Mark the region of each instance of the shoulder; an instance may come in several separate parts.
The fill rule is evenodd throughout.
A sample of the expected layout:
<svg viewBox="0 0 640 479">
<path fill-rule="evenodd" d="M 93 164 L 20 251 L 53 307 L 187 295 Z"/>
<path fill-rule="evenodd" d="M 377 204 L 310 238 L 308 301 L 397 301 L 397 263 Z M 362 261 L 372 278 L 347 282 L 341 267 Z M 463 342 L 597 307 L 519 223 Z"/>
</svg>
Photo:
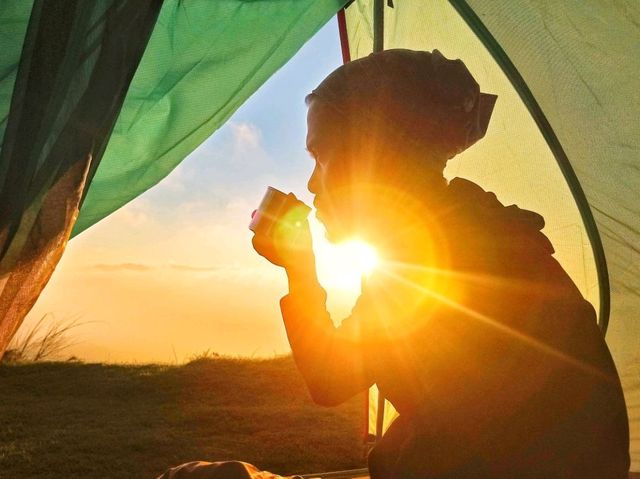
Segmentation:
<svg viewBox="0 0 640 479">
<path fill-rule="evenodd" d="M 516 205 L 505 206 L 498 199 L 495 193 L 486 191 L 478 185 L 468 180 L 461 178 L 454 178 L 449 182 L 446 203 L 446 209 L 449 213 L 445 221 L 451 231 L 453 241 L 462 238 L 467 241 L 469 246 L 476 244 L 482 250 L 488 251 L 497 250 L 505 253 L 512 251 L 520 253 L 525 252 L 550 256 L 554 253 L 554 249 L 549 239 L 542 233 L 545 223 L 543 216 L 533 211 L 523 209 Z"/>
</svg>

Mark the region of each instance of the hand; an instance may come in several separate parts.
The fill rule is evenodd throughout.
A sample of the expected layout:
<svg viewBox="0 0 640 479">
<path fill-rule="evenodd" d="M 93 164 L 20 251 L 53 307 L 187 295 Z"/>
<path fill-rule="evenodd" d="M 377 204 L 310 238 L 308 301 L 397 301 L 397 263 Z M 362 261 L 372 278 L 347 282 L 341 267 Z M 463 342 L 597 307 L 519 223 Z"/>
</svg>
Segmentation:
<svg viewBox="0 0 640 479">
<path fill-rule="evenodd" d="M 254 234 L 252 241 L 253 246 L 257 253 L 264 257 L 273 264 L 289 269 L 305 268 L 307 266 L 313 267 L 315 260 L 312 245 L 311 234 L 308 222 L 306 219 L 297 221 L 295 225 L 288 225 L 284 223 L 276 225 L 268 234 L 259 232 Z"/>
</svg>

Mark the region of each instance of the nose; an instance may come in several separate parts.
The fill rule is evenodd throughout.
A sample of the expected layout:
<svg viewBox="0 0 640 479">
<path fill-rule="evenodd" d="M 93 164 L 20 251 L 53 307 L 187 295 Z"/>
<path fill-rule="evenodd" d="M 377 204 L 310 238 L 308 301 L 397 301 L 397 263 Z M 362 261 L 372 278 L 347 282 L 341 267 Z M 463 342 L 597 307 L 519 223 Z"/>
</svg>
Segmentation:
<svg viewBox="0 0 640 479">
<path fill-rule="evenodd" d="M 319 170 L 317 162 L 313 171 L 308 181 L 307 187 L 310 192 L 315 195 L 319 194 L 320 186 L 320 177 Z"/>
</svg>

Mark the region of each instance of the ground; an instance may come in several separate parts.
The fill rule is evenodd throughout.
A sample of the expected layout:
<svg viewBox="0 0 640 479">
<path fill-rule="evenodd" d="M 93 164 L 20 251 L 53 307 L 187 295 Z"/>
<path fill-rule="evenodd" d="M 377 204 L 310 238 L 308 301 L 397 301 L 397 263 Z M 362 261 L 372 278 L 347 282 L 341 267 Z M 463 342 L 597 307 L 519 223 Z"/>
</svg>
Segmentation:
<svg viewBox="0 0 640 479">
<path fill-rule="evenodd" d="M 363 467 L 362 446 L 363 396 L 357 397 L 337 408 L 323 408 L 312 404 L 291 357 L 264 360 L 244 360 L 224 358 L 201 359 L 182 366 L 85 364 L 76 362 L 0 365 L 0 477 L 11 477 L 53 479 L 88 478 L 155 478 L 169 466 L 192 460 L 242 460 L 281 474 L 305 473 Z"/>
</svg>

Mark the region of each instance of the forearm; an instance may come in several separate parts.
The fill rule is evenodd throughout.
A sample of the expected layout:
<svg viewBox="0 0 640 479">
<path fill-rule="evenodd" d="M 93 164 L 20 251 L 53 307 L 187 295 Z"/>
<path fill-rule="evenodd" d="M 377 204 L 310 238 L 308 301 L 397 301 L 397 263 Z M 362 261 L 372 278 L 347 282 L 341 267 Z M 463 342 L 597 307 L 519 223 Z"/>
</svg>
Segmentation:
<svg viewBox="0 0 640 479">
<path fill-rule="evenodd" d="M 329 405 L 338 404 L 368 387 L 369 383 L 364 370 L 362 345 L 358 338 L 352 337 L 340 328 L 335 328 L 326 309 L 326 293 L 318 282 L 314 266 L 307 263 L 293 269 L 287 269 L 289 284 L 289 294 L 282 299 L 281 304 L 282 314 L 294 359 L 306 382 L 313 398 L 318 404 Z"/>
<path fill-rule="evenodd" d="M 312 253 L 301 257 L 295 264 L 287 265 L 285 269 L 287 275 L 289 294 L 299 295 L 316 294 L 318 290 L 324 292 L 318 281 L 315 264 L 315 258 Z"/>
</svg>

